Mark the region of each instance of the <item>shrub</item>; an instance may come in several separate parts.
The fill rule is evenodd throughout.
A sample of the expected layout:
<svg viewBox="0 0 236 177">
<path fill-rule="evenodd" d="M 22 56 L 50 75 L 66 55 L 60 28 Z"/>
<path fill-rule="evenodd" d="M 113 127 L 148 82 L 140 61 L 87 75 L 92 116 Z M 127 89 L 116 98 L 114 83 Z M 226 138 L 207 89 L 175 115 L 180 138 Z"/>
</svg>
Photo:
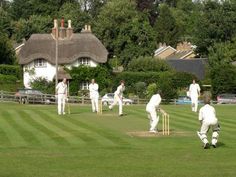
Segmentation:
<svg viewBox="0 0 236 177">
<path fill-rule="evenodd" d="M 146 93 L 147 98 L 151 98 L 152 96 L 153 95 L 157 93 L 157 84 L 156 83 L 152 83 L 148 85 L 147 90 L 147 95 Z"/>
<path fill-rule="evenodd" d="M 55 94 L 55 82 L 51 81 L 49 81 L 45 78 L 40 77 L 36 79 L 34 79 L 34 80 L 30 82 L 31 87 L 34 89 L 40 90 L 41 91 L 46 94 Z"/>
<path fill-rule="evenodd" d="M 0 74 L 0 80 L 1 90 L 7 91 L 14 92 L 18 89 L 16 88 L 22 87 L 21 83 L 23 83 L 17 79 L 16 76 L 10 75 L 4 75 Z"/>
<path fill-rule="evenodd" d="M 144 97 L 146 93 L 146 83 L 144 82 L 138 82 L 136 83 L 135 84 L 135 90 L 136 96 L 137 94 L 140 98 L 144 98 Z"/>
<path fill-rule="evenodd" d="M 19 79 L 23 78 L 22 77 L 22 70 L 20 66 L 10 65 L 1 64 L 0 67 L 0 74 L 5 75 L 10 75 L 15 76 Z"/>
</svg>

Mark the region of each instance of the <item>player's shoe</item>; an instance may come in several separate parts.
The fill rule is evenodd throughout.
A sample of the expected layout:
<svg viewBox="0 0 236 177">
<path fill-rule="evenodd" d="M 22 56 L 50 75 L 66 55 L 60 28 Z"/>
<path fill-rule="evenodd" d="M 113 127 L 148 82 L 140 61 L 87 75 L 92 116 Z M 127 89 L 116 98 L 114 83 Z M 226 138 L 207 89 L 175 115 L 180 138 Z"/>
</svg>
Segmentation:
<svg viewBox="0 0 236 177">
<path fill-rule="evenodd" d="M 149 130 L 150 133 L 157 133 L 157 131 L 155 130 Z"/>
<path fill-rule="evenodd" d="M 216 144 L 212 144 L 213 148 L 216 148 Z"/>
<path fill-rule="evenodd" d="M 209 149 L 210 148 L 209 143 L 205 143 L 203 147 L 205 149 Z"/>
<path fill-rule="evenodd" d="M 119 117 L 122 117 L 123 115 L 124 114 L 119 114 Z"/>
</svg>

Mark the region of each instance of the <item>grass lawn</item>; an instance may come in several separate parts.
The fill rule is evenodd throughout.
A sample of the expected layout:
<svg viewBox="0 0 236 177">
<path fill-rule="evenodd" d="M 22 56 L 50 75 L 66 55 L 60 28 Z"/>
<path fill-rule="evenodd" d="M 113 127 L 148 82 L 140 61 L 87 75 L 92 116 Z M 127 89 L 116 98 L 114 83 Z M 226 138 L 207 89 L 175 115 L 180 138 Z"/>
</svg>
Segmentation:
<svg viewBox="0 0 236 177">
<path fill-rule="evenodd" d="M 105 106 L 103 115 L 92 114 L 90 106 L 83 106 L 75 105 L 71 106 L 71 115 L 57 116 L 55 105 L 22 105 L 11 103 L 0 103 L 0 177 L 236 177 L 236 171 L 236 105 L 222 105 L 216 106 L 217 115 L 221 124 L 221 129 L 218 148 L 204 150 L 196 132 L 199 128 L 199 123 L 197 119 L 197 114 L 190 111 L 190 106 L 176 106 L 172 105 L 162 106 L 170 115 L 171 136 L 141 137 L 131 136 L 128 132 L 139 132 L 148 130 L 149 124 L 145 111 L 145 106 L 128 106 L 124 107 L 125 116 L 119 119 L 117 115 L 117 107 L 112 111 L 108 111 Z M 177 135 L 178 131 L 183 133 Z M 161 121 L 159 127 L 161 130 Z"/>
</svg>

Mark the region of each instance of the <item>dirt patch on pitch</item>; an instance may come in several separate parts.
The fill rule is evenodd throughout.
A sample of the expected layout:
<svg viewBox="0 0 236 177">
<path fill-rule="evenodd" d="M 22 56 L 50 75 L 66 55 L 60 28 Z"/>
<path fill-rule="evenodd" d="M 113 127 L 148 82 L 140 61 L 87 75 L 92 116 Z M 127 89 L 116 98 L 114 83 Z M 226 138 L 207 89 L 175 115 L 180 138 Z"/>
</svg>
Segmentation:
<svg viewBox="0 0 236 177">
<path fill-rule="evenodd" d="M 192 136 L 193 134 L 193 132 L 181 131 L 170 130 L 169 135 L 163 135 L 163 133 L 161 129 L 158 133 L 152 133 L 148 131 L 139 131 L 131 132 L 127 132 L 128 135 L 132 137 L 145 137 L 143 138 L 148 137 L 159 137 L 174 136 Z"/>
</svg>

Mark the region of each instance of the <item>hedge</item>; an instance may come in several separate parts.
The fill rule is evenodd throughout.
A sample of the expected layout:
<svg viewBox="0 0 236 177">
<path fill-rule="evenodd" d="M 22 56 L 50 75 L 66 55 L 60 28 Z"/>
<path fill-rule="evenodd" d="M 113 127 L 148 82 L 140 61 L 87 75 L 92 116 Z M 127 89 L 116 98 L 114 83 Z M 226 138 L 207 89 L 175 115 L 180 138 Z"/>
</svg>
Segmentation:
<svg viewBox="0 0 236 177">
<path fill-rule="evenodd" d="M 22 77 L 22 70 L 20 66 L 13 65 L 9 65 L 1 64 L 0 67 L 0 74 L 5 75 L 10 75 L 15 76 L 19 79 L 23 78 Z"/>
<path fill-rule="evenodd" d="M 16 88 L 22 87 L 22 81 L 19 81 L 17 77 L 12 75 L 6 75 L 0 74 L 0 82 L 1 86 L 0 90 L 8 91 L 13 92 L 14 92 L 18 89 Z"/>
</svg>

